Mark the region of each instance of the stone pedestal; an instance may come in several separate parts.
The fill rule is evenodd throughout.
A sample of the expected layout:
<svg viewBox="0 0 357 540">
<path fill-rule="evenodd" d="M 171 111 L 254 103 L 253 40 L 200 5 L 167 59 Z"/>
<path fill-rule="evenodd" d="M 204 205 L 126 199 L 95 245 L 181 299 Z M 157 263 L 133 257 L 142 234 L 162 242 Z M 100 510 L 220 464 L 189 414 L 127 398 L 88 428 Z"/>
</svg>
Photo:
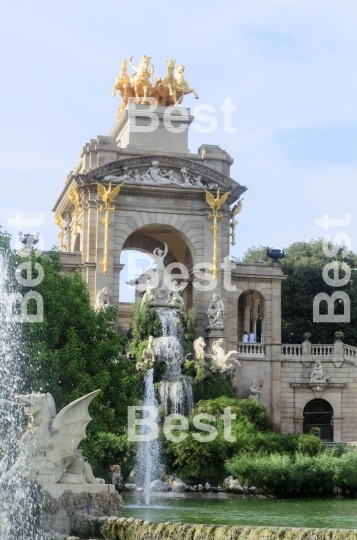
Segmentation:
<svg viewBox="0 0 357 540">
<path fill-rule="evenodd" d="M 226 337 L 225 328 L 223 327 L 219 328 L 206 328 L 206 334 L 205 341 L 207 346 L 207 350 L 212 348 L 212 344 L 213 342 L 221 338 L 225 340 L 227 338 Z M 223 348 L 225 348 L 225 341 L 223 343 Z"/>
<path fill-rule="evenodd" d="M 129 103 L 122 113 L 120 117 L 109 134 L 111 137 L 115 137 L 117 145 L 122 149 L 133 150 L 144 148 L 157 150 L 172 151 L 174 148 L 175 153 L 188 153 L 188 128 L 193 120 L 189 109 L 182 107 L 174 107 L 152 106 L 139 104 Z"/>
</svg>

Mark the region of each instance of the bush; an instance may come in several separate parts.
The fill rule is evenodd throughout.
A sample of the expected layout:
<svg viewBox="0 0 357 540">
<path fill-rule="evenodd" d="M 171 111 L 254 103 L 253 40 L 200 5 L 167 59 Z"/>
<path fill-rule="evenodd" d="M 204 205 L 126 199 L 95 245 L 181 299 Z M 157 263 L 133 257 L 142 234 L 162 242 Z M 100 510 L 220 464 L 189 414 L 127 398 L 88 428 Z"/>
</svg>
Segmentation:
<svg viewBox="0 0 357 540">
<path fill-rule="evenodd" d="M 197 403 L 200 400 L 212 400 L 224 396 L 224 397 L 235 398 L 237 397 L 236 390 L 231 383 L 219 374 L 213 374 L 210 376 L 203 380 L 195 380 L 193 385 L 195 402 Z M 185 373 L 195 377 L 195 372 L 190 362 L 185 362 Z M 194 364 L 195 364 L 195 360 L 191 362 Z"/>
<path fill-rule="evenodd" d="M 282 454 L 278 453 L 253 455 L 237 455 L 226 463 L 227 470 L 241 481 L 259 487 L 263 487 L 279 495 L 286 495 L 293 492 L 298 492 L 307 496 L 324 493 L 330 495 L 335 487 L 349 490 L 353 493 L 357 493 L 357 452 L 346 452 L 340 457 L 332 456 L 330 451 L 320 452 L 314 455 L 304 454 L 298 452 L 293 455 Z"/>
<path fill-rule="evenodd" d="M 284 435 L 271 431 L 272 421 L 265 407 L 259 403 L 251 400 L 232 398 L 224 396 L 215 399 L 199 401 L 196 406 L 189 421 L 189 430 L 187 438 L 181 442 L 164 441 L 169 466 L 185 481 L 191 483 L 204 483 L 208 480 L 212 483 L 220 483 L 226 475 L 225 462 L 238 454 L 245 454 L 250 455 L 267 449 L 271 452 L 277 452 L 283 449 L 292 453 L 297 449 L 297 436 L 291 435 Z M 194 439 L 192 435 L 197 431 L 193 424 L 193 416 L 202 413 L 212 414 L 217 420 L 211 424 L 216 427 L 218 434 L 214 441 L 206 442 L 200 442 Z M 235 442 L 225 441 L 224 432 L 224 424 L 221 416 L 227 407 L 231 407 L 231 413 L 236 415 L 236 419 L 232 421 L 232 436 L 236 438 Z"/>
</svg>

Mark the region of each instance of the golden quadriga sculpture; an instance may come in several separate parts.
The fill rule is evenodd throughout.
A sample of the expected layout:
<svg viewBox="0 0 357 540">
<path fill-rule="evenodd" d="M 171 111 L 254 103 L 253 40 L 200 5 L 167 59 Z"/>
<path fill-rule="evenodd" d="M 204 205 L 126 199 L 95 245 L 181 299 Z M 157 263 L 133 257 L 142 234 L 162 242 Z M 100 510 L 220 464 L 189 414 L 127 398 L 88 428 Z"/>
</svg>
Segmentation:
<svg viewBox="0 0 357 540">
<path fill-rule="evenodd" d="M 181 105 L 184 96 L 192 92 L 197 100 L 199 97 L 195 90 L 189 86 L 184 77 L 184 72 L 185 68 L 182 64 L 176 65 L 176 60 L 167 59 L 167 73 L 165 78 L 157 77 L 153 83 L 154 67 L 151 63 L 151 57 L 145 54 L 141 60 L 138 68 L 132 64 L 133 56 L 128 60 L 134 72 L 130 77 L 127 72 L 127 60 L 121 60 L 120 64 L 121 70 L 115 81 L 112 95 L 115 96 L 117 90 L 122 98 L 122 103 L 118 109 L 117 118 L 118 118 L 127 105 L 130 98 L 134 98 L 134 102 L 140 104 L 155 104 L 161 106 Z"/>
</svg>

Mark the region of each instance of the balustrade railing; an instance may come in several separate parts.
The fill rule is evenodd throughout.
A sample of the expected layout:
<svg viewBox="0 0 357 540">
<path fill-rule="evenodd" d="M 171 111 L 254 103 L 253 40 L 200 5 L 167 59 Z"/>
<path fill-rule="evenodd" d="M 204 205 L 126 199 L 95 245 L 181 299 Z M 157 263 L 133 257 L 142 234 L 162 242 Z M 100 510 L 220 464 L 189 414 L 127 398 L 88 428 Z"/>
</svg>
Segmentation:
<svg viewBox="0 0 357 540">
<path fill-rule="evenodd" d="M 265 355 L 265 344 L 261 343 L 251 343 L 241 342 L 239 343 L 238 344 L 238 351 L 239 355 L 255 356 L 259 356 L 264 357 Z"/>
<path fill-rule="evenodd" d="M 302 345 L 297 345 L 293 344 L 295 345 L 282 345 L 282 347 L 281 351 L 283 356 L 285 357 L 289 357 L 294 356 L 294 357 L 303 355 L 302 354 Z"/>
<path fill-rule="evenodd" d="M 334 345 L 328 344 L 311 344 L 311 354 L 313 357 L 324 356 L 333 356 L 334 354 Z"/>
<path fill-rule="evenodd" d="M 331 360 L 335 362 L 339 361 L 340 363 L 348 359 L 357 361 L 357 347 L 343 344 L 343 359 L 342 356 L 342 349 L 340 353 L 338 346 L 335 351 L 335 344 L 313 344 L 309 343 L 305 344 L 281 344 L 281 354 L 284 359 L 295 358 L 303 361 L 306 357 L 311 362 L 318 358 L 322 360 Z M 266 347 L 265 343 L 253 343 L 239 342 L 237 345 L 238 356 L 249 357 L 260 357 L 264 358 L 266 353 Z"/>
<path fill-rule="evenodd" d="M 344 345 L 344 357 L 352 360 L 353 359 L 357 359 L 357 347 L 352 346 L 348 345 Z"/>
</svg>

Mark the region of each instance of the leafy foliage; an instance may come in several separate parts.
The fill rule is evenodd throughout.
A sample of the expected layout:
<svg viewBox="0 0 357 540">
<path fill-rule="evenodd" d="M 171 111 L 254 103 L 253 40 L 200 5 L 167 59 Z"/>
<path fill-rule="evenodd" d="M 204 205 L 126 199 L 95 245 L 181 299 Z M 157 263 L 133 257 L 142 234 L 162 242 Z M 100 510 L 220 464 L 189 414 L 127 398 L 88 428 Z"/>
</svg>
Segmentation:
<svg viewBox="0 0 357 540">
<path fill-rule="evenodd" d="M 241 482 L 246 482 L 250 485 L 268 488 L 271 492 L 284 495 L 294 492 L 309 495 L 319 493 L 331 493 L 334 487 L 353 490 L 355 494 L 357 490 L 357 452 L 347 452 L 338 457 L 326 451 L 317 453 L 313 456 L 299 452 L 293 455 L 274 453 L 267 455 L 239 455 L 227 462 L 226 467 L 229 472 L 239 478 Z"/>
<path fill-rule="evenodd" d="M 88 290 L 79 271 L 73 274 L 63 273 L 59 253 L 53 251 L 35 260 L 44 268 L 44 278 L 41 284 L 33 288 L 43 296 L 44 308 L 44 318 L 42 323 L 28 324 L 23 325 L 27 391 L 50 392 L 54 397 L 58 411 L 63 407 L 82 396 L 97 389 L 103 390 L 92 403 L 91 410 L 92 421 L 87 428 L 88 439 L 81 444 L 85 453 L 94 466 L 100 460 L 109 460 L 106 450 L 109 437 L 125 437 L 128 406 L 137 404 L 140 390 L 140 380 L 132 363 L 122 354 L 126 345 L 126 338 L 112 330 L 110 322 L 116 319 L 116 309 L 112 307 L 96 312 L 91 306 Z M 117 448 L 116 460 L 121 460 L 122 442 Z M 114 442 L 110 448 L 113 455 Z M 34 263 L 34 254 L 30 259 Z"/>
<path fill-rule="evenodd" d="M 221 375 L 217 373 L 210 376 L 202 380 L 195 380 L 193 385 L 195 402 L 202 400 L 212 400 L 223 396 L 230 398 L 236 398 L 237 396 L 236 390 L 231 383 Z"/>
<path fill-rule="evenodd" d="M 262 452 L 292 455 L 297 451 L 315 454 L 323 450 L 324 446 L 318 438 L 311 435 L 298 436 L 294 435 L 285 435 L 272 431 L 272 421 L 265 407 L 259 403 L 251 400 L 225 397 L 209 400 L 203 400 L 198 402 L 189 420 L 189 429 L 187 438 L 180 442 L 165 441 L 165 448 L 167 453 L 169 465 L 185 481 L 193 483 L 209 481 L 219 483 L 226 474 L 225 461 L 235 458 L 239 460 L 241 456 L 253 456 Z M 198 442 L 193 436 L 197 431 L 193 423 L 193 416 L 202 413 L 212 414 L 216 420 L 212 425 L 217 429 L 217 437 L 212 441 Z M 221 416 L 227 407 L 231 407 L 231 412 L 236 415 L 236 419 L 232 421 L 232 436 L 236 438 L 235 442 L 227 441 L 224 435 L 224 422 Z M 304 444 L 300 443 L 301 436 L 305 438 Z"/>
<path fill-rule="evenodd" d="M 139 348 L 144 341 L 145 343 L 149 336 L 158 337 L 160 332 L 160 320 L 156 310 L 149 308 L 146 303 L 141 309 L 141 298 L 138 298 L 135 303 L 132 324 L 128 336 L 130 340 L 130 352 L 137 357 Z"/>
</svg>

